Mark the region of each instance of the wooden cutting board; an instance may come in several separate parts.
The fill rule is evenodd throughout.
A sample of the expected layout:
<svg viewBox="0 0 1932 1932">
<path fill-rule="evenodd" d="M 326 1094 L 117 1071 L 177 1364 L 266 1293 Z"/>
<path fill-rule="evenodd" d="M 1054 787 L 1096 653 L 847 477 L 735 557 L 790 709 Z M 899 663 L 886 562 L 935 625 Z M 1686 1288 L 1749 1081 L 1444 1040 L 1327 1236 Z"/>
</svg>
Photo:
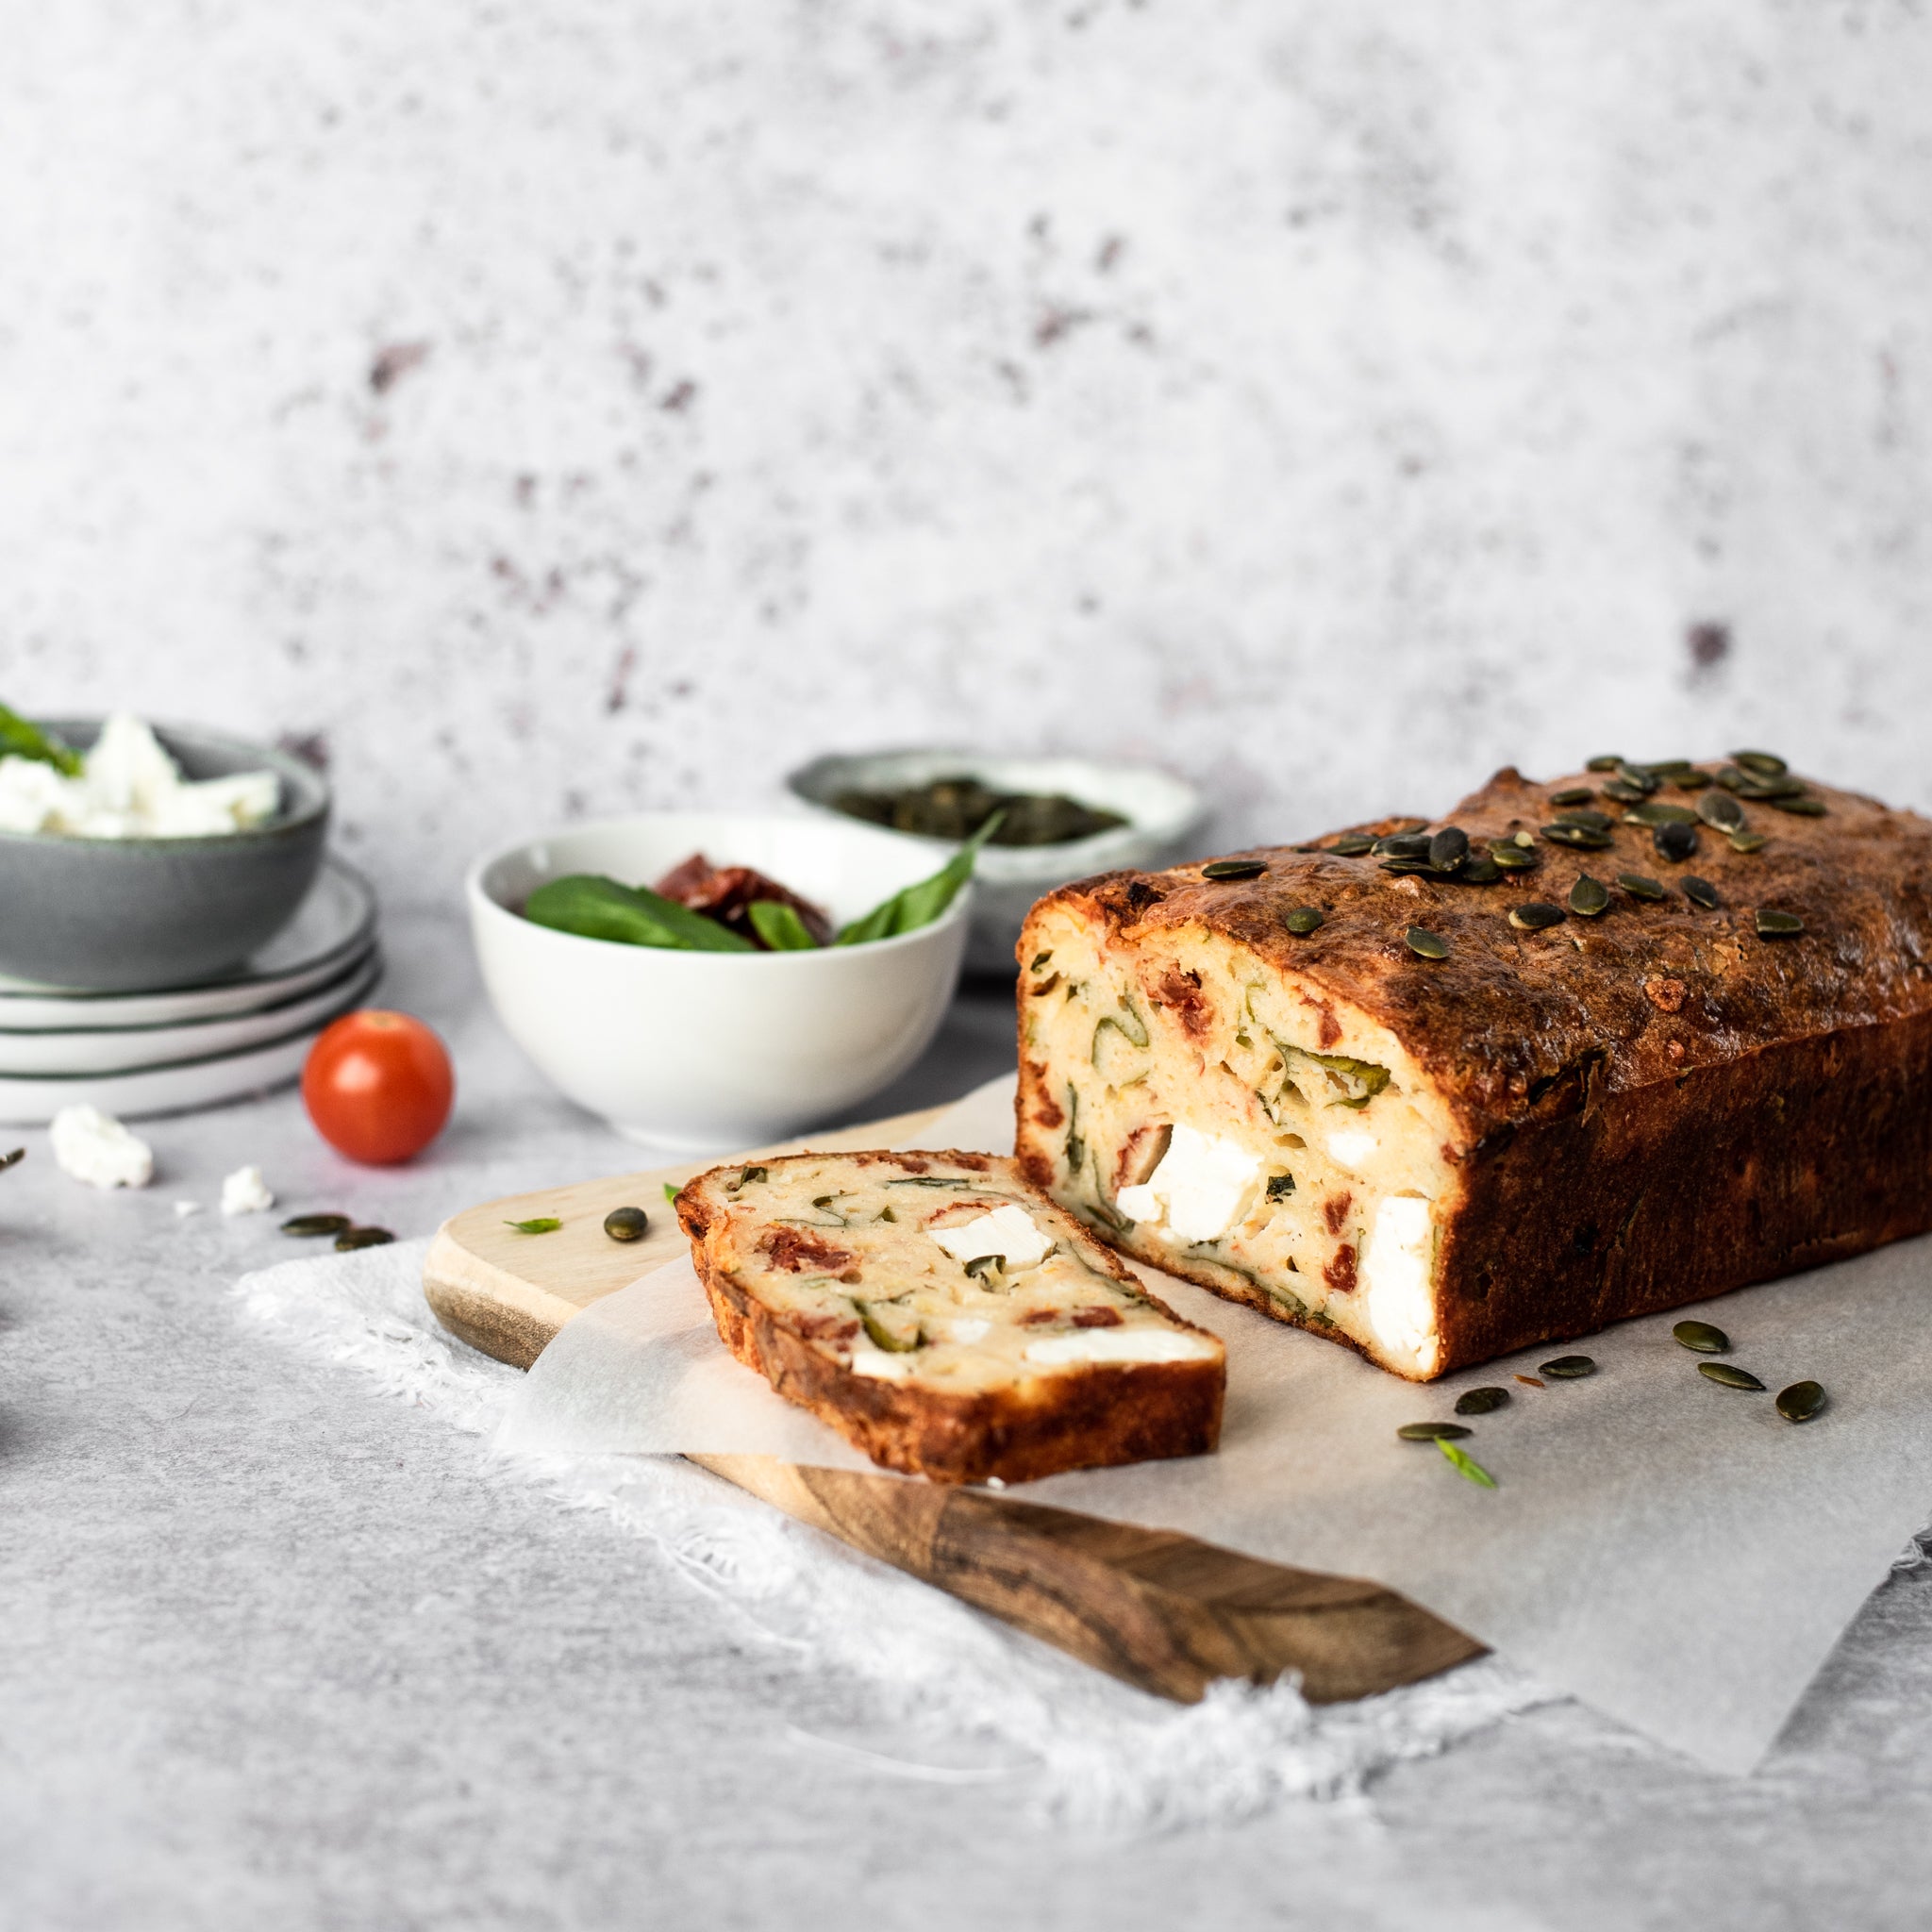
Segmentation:
<svg viewBox="0 0 1932 1932">
<path fill-rule="evenodd" d="M 1272 1565 L 1178 1535 L 1108 1523 L 991 1492 L 745 1457 L 693 1457 L 720 1476 L 876 1558 L 919 1577 L 1142 1690 L 1191 1703 L 1221 1676 L 1264 1683 L 1294 1671 L 1312 1702 L 1354 1699 L 1429 1676 L 1482 1652 L 1470 1637 L 1379 1584 Z M 526 1369 L 556 1332 L 582 1308 L 676 1256 L 686 1244 L 663 1192 L 713 1162 L 695 1162 L 508 1197 L 458 1213 L 440 1229 L 425 1263 L 425 1294 L 441 1323 L 466 1342 L 513 1366 Z M 941 1109 L 930 1109 L 746 1155 L 849 1150 L 914 1143 Z M 619 1244 L 602 1231 L 605 1215 L 622 1205 L 644 1208 L 652 1227 L 643 1241 Z M 538 1238 L 517 1234 L 508 1222 L 555 1215 L 563 1226 Z"/>
</svg>

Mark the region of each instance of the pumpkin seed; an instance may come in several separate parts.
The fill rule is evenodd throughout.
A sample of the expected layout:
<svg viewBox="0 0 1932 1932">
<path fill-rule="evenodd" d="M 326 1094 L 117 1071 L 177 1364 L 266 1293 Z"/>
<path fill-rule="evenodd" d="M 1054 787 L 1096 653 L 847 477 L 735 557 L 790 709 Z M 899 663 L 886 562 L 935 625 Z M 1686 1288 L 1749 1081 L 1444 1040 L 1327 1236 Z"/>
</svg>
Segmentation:
<svg viewBox="0 0 1932 1932">
<path fill-rule="evenodd" d="M 1740 854 L 1750 854 L 1761 850 L 1768 841 L 1765 834 L 1740 830 L 1727 835 L 1727 841 L 1733 850 Z"/>
<path fill-rule="evenodd" d="M 1425 1422 L 1401 1425 L 1396 1433 L 1401 1440 L 1422 1441 L 1443 1440 L 1465 1439 L 1473 1433 L 1470 1429 L 1455 1423 L 1436 1422 Z"/>
<path fill-rule="evenodd" d="M 1312 906 L 1301 906 L 1290 909 L 1284 916 L 1284 924 L 1289 932 L 1298 937 L 1306 937 L 1316 931 L 1324 923 L 1324 915 L 1320 908 Z"/>
<path fill-rule="evenodd" d="M 1487 1471 L 1454 1441 L 1438 1437 L 1436 1444 L 1439 1450 L 1459 1474 L 1472 1483 L 1492 1490 L 1497 1487 L 1495 1480 Z"/>
<path fill-rule="evenodd" d="M 1507 1405 L 1511 1399 L 1509 1391 L 1499 1387 L 1489 1386 L 1470 1390 L 1460 1396 L 1455 1406 L 1455 1412 L 1459 1415 L 1479 1415 L 1491 1413 Z"/>
<path fill-rule="evenodd" d="M 1615 822 L 1609 815 L 1591 808 L 1581 808 L 1559 812 L 1553 817 L 1552 823 L 1558 825 L 1574 825 L 1600 832 L 1611 832 Z"/>
<path fill-rule="evenodd" d="M 1775 777 L 1785 775 L 1789 769 L 1786 760 L 1776 755 L 1757 750 L 1740 750 L 1731 755 L 1735 763 L 1745 771 L 1761 776 Z"/>
<path fill-rule="evenodd" d="M 1741 774 L 1739 782 L 1734 789 L 1738 796 L 1748 799 L 1767 800 L 1802 796 L 1807 790 L 1805 781 L 1794 776 L 1762 777 L 1747 773 Z"/>
<path fill-rule="evenodd" d="M 613 1241 L 628 1243 L 642 1239 L 649 1231 L 648 1216 L 643 1208 L 633 1207 L 620 1207 L 608 1214 L 603 1223 L 604 1232 Z"/>
<path fill-rule="evenodd" d="M 1371 849 L 1375 856 L 1383 858 L 1427 858 L 1430 842 L 1429 835 L 1422 832 L 1406 832 L 1384 836 L 1374 841 Z"/>
<path fill-rule="evenodd" d="M 1646 800 L 1632 807 L 1623 817 L 1625 824 L 1655 827 L 1668 824 L 1694 824 L 1699 815 L 1690 808 L 1665 801 Z"/>
<path fill-rule="evenodd" d="M 1602 787 L 1603 795 L 1620 803 L 1630 804 L 1641 802 L 1648 795 L 1642 787 L 1633 784 L 1619 775 L 1606 780 Z"/>
<path fill-rule="evenodd" d="M 1614 772 L 1624 762 L 1620 755 L 1599 755 L 1589 758 L 1586 769 L 1591 772 Z"/>
<path fill-rule="evenodd" d="M 1451 879 L 1456 875 L 1439 873 L 1426 858 L 1395 858 L 1382 860 L 1380 869 L 1393 876 L 1422 876 L 1443 881 Z"/>
<path fill-rule="evenodd" d="M 1428 855 L 1431 865 L 1441 872 L 1453 873 L 1459 871 L 1469 855 L 1469 841 L 1466 832 L 1455 825 L 1448 825 L 1436 832 L 1429 841 Z"/>
<path fill-rule="evenodd" d="M 1471 885 L 1487 885 L 1496 883 L 1503 875 L 1503 870 L 1491 853 L 1471 856 L 1458 873 L 1454 875 L 1458 882 Z"/>
<path fill-rule="evenodd" d="M 1661 760 L 1624 761 L 1627 766 L 1668 782 L 1674 782 L 1681 774 L 1695 770 L 1691 760 L 1681 758 Z"/>
<path fill-rule="evenodd" d="M 1202 868 L 1202 878 L 1216 881 L 1247 879 L 1261 875 L 1267 870 L 1262 860 L 1229 859 L 1211 862 Z"/>
<path fill-rule="evenodd" d="M 1751 782 L 1747 774 L 1735 764 L 1729 764 L 1721 768 L 1715 775 L 1715 783 L 1736 794 L 1746 785 Z"/>
<path fill-rule="evenodd" d="M 1541 1374 L 1558 1379 L 1573 1379 L 1585 1377 L 1596 1373 L 1596 1365 L 1591 1357 L 1581 1355 L 1573 1355 L 1556 1358 L 1539 1365 Z"/>
<path fill-rule="evenodd" d="M 1567 916 L 1563 908 L 1548 903 L 1531 901 L 1511 908 L 1507 916 L 1510 924 L 1521 930 L 1539 931 L 1547 929 L 1564 921 Z"/>
<path fill-rule="evenodd" d="M 1765 1386 L 1757 1376 L 1732 1363 L 1717 1361 L 1704 1361 L 1697 1365 L 1698 1372 L 1707 1378 L 1727 1388 L 1750 1391 L 1762 1391 Z"/>
<path fill-rule="evenodd" d="M 320 1213 L 294 1217 L 281 1224 L 280 1232 L 291 1237 L 304 1238 L 341 1234 L 354 1225 L 349 1216 L 332 1213 Z"/>
<path fill-rule="evenodd" d="M 1786 1419 L 1793 1423 L 1803 1423 L 1815 1417 L 1824 1406 L 1825 1394 L 1821 1385 L 1814 1380 L 1805 1380 L 1791 1385 L 1780 1392 L 1775 1399 L 1776 1410 Z"/>
<path fill-rule="evenodd" d="M 1746 822 L 1742 806 L 1729 792 L 1713 791 L 1699 797 L 1695 813 L 1704 823 L 1727 833 L 1741 829 Z"/>
<path fill-rule="evenodd" d="M 1435 960 L 1446 958 L 1450 952 L 1449 942 L 1438 934 L 1418 926 L 1409 926 L 1406 934 L 1406 941 L 1410 951 L 1420 958 Z"/>
<path fill-rule="evenodd" d="M 1755 929 L 1758 937 L 1765 939 L 1786 938 L 1801 935 L 1805 932 L 1804 921 L 1797 915 L 1774 908 L 1759 908 L 1754 913 Z"/>
<path fill-rule="evenodd" d="M 1334 841 L 1325 850 L 1337 856 L 1349 857 L 1363 856 L 1372 851 L 1376 841 L 1372 837 L 1362 834 L 1345 834 Z"/>
<path fill-rule="evenodd" d="M 1549 793 L 1548 804 L 1557 808 L 1588 806 L 1595 794 L 1594 790 L 1587 785 L 1563 789 Z"/>
<path fill-rule="evenodd" d="M 1719 909 L 1722 902 L 1716 887 L 1705 878 L 1688 874 L 1683 881 L 1683 887 L 1686 896 L 1695 905 L 1705 909 L 1713 910 Z"/>
<path fill-rule="evenodd" d="M 1712 1324 L 1696 1319 L 1687 1319 L 1674 1324 L 1672 1332 L 1674 1339 L 1687 1349 L 1705 1354 L 1718 1354 L 1727 1352 L 1731 1345 L 1727 1335 Z"/>
<path fill-rule="evenodd" d="M 1540 863 L 1534 852 L 1511 841 L 1492 846 L 1491 857 L 1493 863 L 1506 872 L 1521 872 L 1533 869 Z"/>
<path fill-rule="evenodd" d="M 1680 862 L 1695 853 L 1699 842 L 1697 831 L 1693 825 L 1673 823 L 1656 826 L 1653 831 L 1653 843 L 1659 856 L 1671 862 Z"/>
<path fill-rule="evenodd" d="M 1574 849 L 1590 850 L 1609 849 L 1614 842 L 1610 832 L 1574 824 L 1552 824 L 1541 827 L 1542 836 L 1552 842 Z"/>
<path fill-rule="evenodd" d="M 1658 881 L 1648 876 L 1630 873 L 1621 873 L 1617 874 L 1617 884 L 1635 898 L 1657 904 L 1663 901 L 1668 897 L 1668 889 Z"/>
<path fill-rule="evenodd" d="M 1821 817 L 1826 815 L 1827 808 L 1822 800 L 1810 795 L 1771 796 L 1767 801 L 1774 809 L 1791 815 L 1810 817 Z"/>
<path fill-rule="evenodd" d="M 1293 1175 L 1288 1173 L 1281 1173 L 1271 1176 L 1266 1186 L 1266 1198 L 1272 1201 L 1285 1198 L 1295 1191 L 1295 1183 Z"/>
<path fill-rule="evenodd" d="M 396 1239 L 391 1232 L 378 1226 L 352 1226 L 336 1235 L 333 1245 L 337 1251 L 346 1252 L 391 1243 Z"/>
<path fill-rule="evenodd" d="M 1589 874 L 1583 874 L 1577 878 L 1569 894 L 1568 907 L 1570 911 L 1580 916 L 1591 918 L 1599 916 L 1608 908 L 1611 897 L 1607 887 Z"/>
<path fill-rule="evenodd" d="M 1708 787 L 1712 783 L 1711 774 L 1694 767 L 1689 770 L 1674 774 L 1669 782 L 1678 789 L 1689 791 L 1697 791 Z"/>
<path fill-rule="evenodd" d="M 1626 761 L 1618 767 L 1615 776 L 1618 781 L 1636 788 L 1641 793 L 1647 796 L 1658 790 L 1661 780 L 1646 768 Z"/>
</svg>

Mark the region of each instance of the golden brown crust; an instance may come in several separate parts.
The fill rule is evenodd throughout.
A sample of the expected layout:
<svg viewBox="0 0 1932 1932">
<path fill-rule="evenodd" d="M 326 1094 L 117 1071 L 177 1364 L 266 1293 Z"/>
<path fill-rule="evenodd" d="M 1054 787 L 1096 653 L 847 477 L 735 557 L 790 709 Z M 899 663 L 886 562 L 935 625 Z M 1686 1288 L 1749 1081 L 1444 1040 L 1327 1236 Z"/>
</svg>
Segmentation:
<svg viewBox="0 0 1932 1932">
<path fill-rule="evenodd" d="M 1388 874 L 1374 857 L 1258 847 L 1265 874 L 1249 880 L 1208 882 L 1195 868 L 1109 874 L 1064 887 L 1035 910 L 1062 906 L 1140 941 L 1168 928 L 1222 934 L 1387 1025 L 1424 1067 L 1456 1118 L 1462 1198 L 1446 1230 L 1439 1286 L 1440 1373 L 1932 1230 L 1932 824 L 1860 795 L 1812 784 L 1826 814 L 1802 818 L 1746 804 L 1764 848 L 1742 855 L 1708 827 L 1688 863 L 1661 859 L 1647 829 L 1617 825 L 1611 851 L 1574 851 L 1538 840 L 1539 868 L 1478 887 Z M 1533 899 L 1561 906 L 1583 873 L 1609 884 L 1624 871 L 1679 886 L 1688 874 L 1716 886 L 1720 909 L 1700 910 L 1677 890 L 1660 906 L 1614 892 L 1611 911 L 1529 933 L 1508 924 L 1508 908 Z M 1444 818 L 1485 842 L 1550 822 L 1550 791 L 1600 781 L 1587 774 L 1535 785 L 1508 769 Z M 1036 1186 L 1052 1174 L 1027 1124 L 1052 1106 L 1043 1070 L 1023 1058 L 1017 1104 L 1023 1170 Z M 1177 1257 L 1173 1271 L 1286 1320 L 1283 1307 Z M 1799 914 L 1807 930 L 1798 939 L 1759 939 L 1752 916 L 1762 907 Z M 1417 958 L 1404 939 L 1412 924 L 1448 940 L 1447 959 Z M 1299 939 L 1282 922 L 1295 906 L 1318 906 L 1324 923 Z M 1374 834 L 1421 822 L 1407 818 L 1355 828 Z"/>
<path fill-rule="evenodd" d="M 695 1176 L 676 1196 L 675 1207 L 722 1339 L 736 1357 L 882 1466 L 943 1483 L 1020 1482 L 1071 1470 L 1209 1453 L 1217 1447 L 1224 1388 L 1224 1356 L 1188 1361 L 1123 1365 L 1091 1364 L 986 1393 L 952 1393 L 857 1374 L 821 1339 L 800 1333 L 796 1322 L 764 1303 L 724 1257 L 730 1206 L 724 1185 L 743 1171 L 735 1163 Z M 1151 1296 L 1120 1258 L 1043 1196 L 1037 1205 L 1092 1265 L 1193 1334 L 1205 1334 Z M 1001 1175 L 1021 1186 L 1013 1162 L 975 1153 L 874 1152 L 837 1157 L 858 1166 L 887 1164 L 919 1174 L 937 1162 Z M 826 1158 L 808 1154 L 764 1163 L 771 1170 Z"/>
</svg>

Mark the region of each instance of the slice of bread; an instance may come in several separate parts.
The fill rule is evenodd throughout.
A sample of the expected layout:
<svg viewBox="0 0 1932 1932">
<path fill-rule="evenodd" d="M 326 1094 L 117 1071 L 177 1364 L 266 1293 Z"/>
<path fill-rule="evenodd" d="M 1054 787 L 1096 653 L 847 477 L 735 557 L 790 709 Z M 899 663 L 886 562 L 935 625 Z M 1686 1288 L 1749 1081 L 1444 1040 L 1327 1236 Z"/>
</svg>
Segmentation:
<svg viewBox="0 0 1932 1932">
<path fill-rule="evenodd" d="M 1219 1339 L 1177 1318 L 1074 1219 L 1020 1180 L 1012 1160 L 968 1152 L 808 1154 L 713 1169 L 689 1182 L 675 1203 L 721 1333 L 733 1355 L 883 1466 L 944 1483 L 1017 1482 L 1074 1469 L 1207 1453 L 1216 1448 L 1224 1390 L 1224 1350 Z"/>
</svg>

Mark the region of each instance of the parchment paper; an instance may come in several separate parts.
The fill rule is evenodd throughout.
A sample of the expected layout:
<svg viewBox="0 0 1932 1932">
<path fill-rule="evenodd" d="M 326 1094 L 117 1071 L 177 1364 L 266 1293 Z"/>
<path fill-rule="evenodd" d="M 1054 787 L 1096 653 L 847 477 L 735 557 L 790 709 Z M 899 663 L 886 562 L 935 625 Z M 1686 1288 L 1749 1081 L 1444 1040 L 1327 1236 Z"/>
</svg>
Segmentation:
<svg viewBox="0 0 1932 1932">
<path fill-rule="evenodd" d="M 1932 1238 L 1738 1292 L 1696 1309 L 1730 1334 L 1733 1359 L 1766 1382 L 1768 1393 L 1733 1392 L 1703 1378 L 1663 1314 L 1417 1387 L 1367 1365 L 1347 1350 L 1282 1325 L 1152 1269 L 1141 1271 L 1158 1295 L 1228 1343 L 1228 1403 L 1217 1456 L 1058 1476 L 1008 1492 L 1123 1522 L 1174 1529 L 1257 1557 L 1386 1582 L 1558 1687 L 1717 1770 L 1746 1773 L 1760 1760 L 1809 1679 L 1932 1506 Z M 558 1333 L 518 1391 L 496 1441 L 505 1452 L 755 1454 L 876 1474 L 874 1465 L 731 1358 L 718 1340 L 693 1270 L 685 1258 L 595 1304 Z M 1511 1389 L 1508 1407 L 1469 1423 L 1468 1448 L 1497 1480 L 1493 1492 L 1465 1482 L 1432 1444 L 1398 1441 L 1401 1423 L 1450 1417 L 1457 1393 L 1482 1384 Z M 1011 1078 L 970 1094 L 925 1137 L 926 1144 L 1001 1152 L 1011 1148 Z M 1824 1383 L 1831 1406 L 1808 1424 L 1786 1424 L 1772 1405 L 1776 1390 L 1805 1377 Z M 1511 1377 L 1568 1351 L 1594 1357 L 1595 1376 L 1529 1389 Z"/>
</svg>

